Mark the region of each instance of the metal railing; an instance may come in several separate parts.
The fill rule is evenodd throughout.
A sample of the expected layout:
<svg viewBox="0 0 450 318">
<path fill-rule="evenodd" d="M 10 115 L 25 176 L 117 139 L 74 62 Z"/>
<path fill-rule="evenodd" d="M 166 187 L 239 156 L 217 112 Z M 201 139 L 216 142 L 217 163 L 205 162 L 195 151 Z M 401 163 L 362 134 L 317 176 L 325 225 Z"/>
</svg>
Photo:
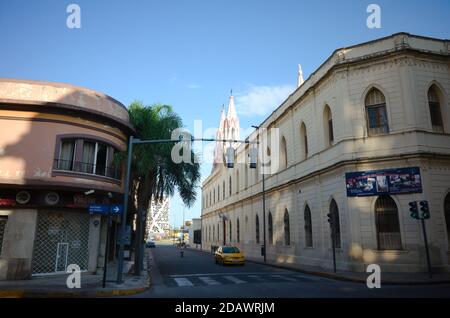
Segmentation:
<svg viewBox="0 0 450 318">
<path fill-rule="evenodd" d="M 54 159 L 53 170 L 75 172 L 89 174 L 97 176 L 102 176 L 118 180 L 122 179 L 121 178 L 121 169 L 114 166 L 98 165 L 91 163 L 80 162 L 71 160 Z"/>
</svg>

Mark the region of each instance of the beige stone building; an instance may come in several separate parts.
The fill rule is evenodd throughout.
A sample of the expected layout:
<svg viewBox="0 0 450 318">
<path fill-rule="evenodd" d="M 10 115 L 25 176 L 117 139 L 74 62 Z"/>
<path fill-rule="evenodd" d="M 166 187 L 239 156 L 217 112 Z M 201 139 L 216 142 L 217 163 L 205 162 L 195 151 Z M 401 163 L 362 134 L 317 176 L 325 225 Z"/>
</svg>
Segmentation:
<svg viewBox="0 0 450 318">
<path fill-rule="evenodd" d="M 262 261 L 261 250 L 266 229 L 267 262 L 298 268 L 333 268 L 331 230 L 327 215 L 332 214 L 337 220 L 335 241 L 337 270 L 364 271 L 369 263 L 377 263 L 385 271 L 417 272 L 426 270 L 426 258 L 421 223 L 410 216 L 409 202 L 428 200 L 432 218 L 425 221 L 430 249 L 431 262 L 435 271 L 450 271 L 450 259 L 450 41 L 400 33 L 391 36 L 337 50 L 314 72 L 304 82 L 299 79 L 299 87 L 261 123 L 260 130 L 278 128 L 278 140 L 269 141 L 269 148 L 259 151 L 279 165 L 265 176 L 265 227 L 263 222 L 262 185 L 261 164 L 255 169 L 249 169 L 248 164 L 239 163 L 232 169 L 217 164 L 202 186 L 202 247 L 206 250 L 224 243 L 239 246 L 248 258 Z M 246 160 L 252 145 L 240 144 L 237 148 L 237 160 Z M 256 131 L 247 138 L 256 140 Z"/>
</svg>

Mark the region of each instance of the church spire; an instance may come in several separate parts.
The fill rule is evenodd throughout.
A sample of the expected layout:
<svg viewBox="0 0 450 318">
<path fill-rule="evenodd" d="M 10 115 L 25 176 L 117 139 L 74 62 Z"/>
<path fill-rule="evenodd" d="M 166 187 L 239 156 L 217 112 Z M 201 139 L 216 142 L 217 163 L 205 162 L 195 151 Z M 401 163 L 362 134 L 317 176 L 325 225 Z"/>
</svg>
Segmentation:
<svg viewBox="0 0 450 318">
<path fill-rule="evenodd" d="M 300 64 L 298 64 L 298 76 L 297 87 L 300 87 L 303 83 L 304 82 L 302 69 Z"/>
</svg>

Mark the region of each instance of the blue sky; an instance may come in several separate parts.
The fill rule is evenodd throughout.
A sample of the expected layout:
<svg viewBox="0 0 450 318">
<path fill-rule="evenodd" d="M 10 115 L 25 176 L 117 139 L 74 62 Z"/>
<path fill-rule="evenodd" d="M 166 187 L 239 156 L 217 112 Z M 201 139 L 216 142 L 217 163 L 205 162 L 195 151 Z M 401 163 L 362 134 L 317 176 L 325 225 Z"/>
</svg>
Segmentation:
<svg viewBox="0 0 450 318">
<path fill-rule="evenodd" d="M 137 99 L 147 104 L 160 103 L 170 104 L 182 118 L 187 128 L 193 130 L 194 120 L 203 119 L 203 129 L 217 126 L 222 104 L 227 104 L 230 89 L 233 89 L 242 127 L 246 129 L 261 122 L 267 113 L 279 105 L 284 97 L 296 87 L 297 64 L 302 64 L 305 79 L 336 49 L 367 41 L 402 31 L 432 37 L 449 38 L 450 25 L 448 19 L 450 4 L 449 0 L 437 1 L 363 1 L 213 0 L 153 0 L 149 1 L 81 0 L 12 1 L 0 0 L 0 77 L 6 77 L 64 82 L 96 89 L 114 97 L 126 105 Z M 367 5 L 375 3 L 381 7 L 381 29 L 370 29 L 366 27 Z M 68 29 L 66 8 L 73 2 L 81 7 L 81 29 Z M 183 207 L 177 195 L 171 202 L 171 224 L 181 225 Z M 186 209 L 186 220 L 200 215 L 201 199 L 190 209 Z M 211 166 L 205 163 L 202 167 L 202 179 L 210 173 Z"/>
</svg>

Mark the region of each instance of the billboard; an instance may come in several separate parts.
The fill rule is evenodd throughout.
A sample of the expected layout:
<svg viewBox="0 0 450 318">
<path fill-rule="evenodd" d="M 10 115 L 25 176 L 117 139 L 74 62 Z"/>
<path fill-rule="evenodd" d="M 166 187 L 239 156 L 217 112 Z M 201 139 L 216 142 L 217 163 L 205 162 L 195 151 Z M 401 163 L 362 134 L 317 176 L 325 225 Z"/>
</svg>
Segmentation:
<svg viewBox="0 0 450 318">
<path fill-rule="evenodd" d="M 362 196 L 372 196 L 386 194 L 395 194 L 418 193 L 422 192 L 421 176 L 420 175 L 420 167 L 410 167 L 406 168 L 389 169 L 381 170 L 356 172 L 346 173 L 346 182 L 347 196 L 349 197 Z"/>
</svg>

